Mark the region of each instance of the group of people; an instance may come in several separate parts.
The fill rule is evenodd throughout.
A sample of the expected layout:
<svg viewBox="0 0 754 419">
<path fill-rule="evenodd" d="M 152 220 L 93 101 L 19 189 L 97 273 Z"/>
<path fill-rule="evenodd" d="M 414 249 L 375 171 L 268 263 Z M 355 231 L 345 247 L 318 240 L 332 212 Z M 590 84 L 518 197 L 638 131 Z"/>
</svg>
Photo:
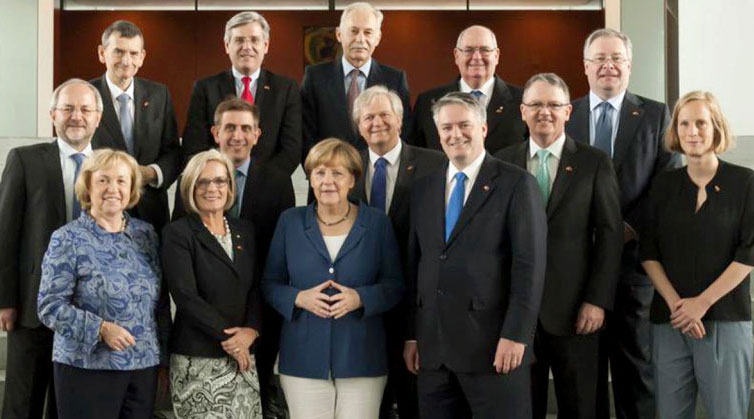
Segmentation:
<svg viewBox="0 0 754 419">
<path fill-rule="evenodd" d="M 412 112 L 405 73 L 371 58 L 381 38 L 382 13 L 367 3 L 353 3 L 344 10 L 336 34 L 344 53 L 334 62 L 307 67 L 302 85 L 261 68 L 270 40 L 270 26 L 258 12 L 241 12 L 227 22 L 223 39 L 232 69 L 196 82 L 181 143 L 167 87 L 135 76 L 145 57 L 144 36 L 133 23 L 118 20 L 105 30 L 97 53 L 107 72 L 91 82 L 73 78 L 55 88 L 49 110 L 57 135 L 55 141 L 12 149 L 0 185 L 0 330 L 8 331 L 8 362 L 2 418 L 151 418 L 157 394 L 169 391 L 176 418 L 420 418 L 441 419 L 545 418 L 551 371 L 560 419 L 610 417 L 609 381 L 617 418 L 693 418 L 698 392 L 711 418 L 744 418 L 748 410 L 753 348 L 748 276 L 754 266 L 754 172 L 718 159 L 734 140 L 714 95 L 696 90 L 681 97 L 671 115 L 664 104 L 628 92 L 633 45 L 625 34 L 609 29 L 597 29 L 584 41 L 583 64 L 591 92 L 572 101 L 567 84 L 554 73 L 535 74 L 519 89 L 495 75 L 500 52 L 493 31 L 479 25 L 463 29 L 452 52 L 460 75 L 454 82 L 419 95 Z M 310 205 L 295 208 L 290 175 L 301 162 L 310 184 Z M 178 190 L 171 220 L 166 189 L 177 180 Z"/>
</svg>

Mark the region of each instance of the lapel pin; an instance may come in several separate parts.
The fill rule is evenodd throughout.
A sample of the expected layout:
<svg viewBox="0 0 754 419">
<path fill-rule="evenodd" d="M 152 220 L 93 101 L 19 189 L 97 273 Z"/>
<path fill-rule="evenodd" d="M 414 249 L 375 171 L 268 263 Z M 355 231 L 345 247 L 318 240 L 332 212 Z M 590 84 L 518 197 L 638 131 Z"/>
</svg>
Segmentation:
<svg viewBox="0 0 754 419">
<path fill-rule="evenodd" d="M 640 112 L 638 110 L 634 110 L 633 112 L 632 110 L 632 115 L 635 116 L 639 116 Z"/>
<path fill-rule="evenodd" d="M 148 107 L 150 102 L 148 100 L 143 102 L 143 107 L 146 107 L 144 108 Z"/>
<path fill-rule="evenodd" d="M 488 185 L 483 185 L 482 189 L 483 189 L 484 192 L 488 192 L 490 188 Z"/>
<path fill-rule="evenodd" d="M 270 90 L 270 86 L 268 85 L 264 85 L 264 87 L 262 87 L 266 90 Z"/>
<path fill-rule="evenodd" d="M 236 238 L 239 239 L 242 237 L 238 234 L 236 234 Z"/>
<path fill-rule="evenodd" d="M 409 165 L 411 166 L 408 166 L 406 170 L 409 172 L 413 171 L 414 170 L 414 166 L 413 165 Z"/>
<path fill-rule="evenodd" d="M 496 113 L 503 113 L 504 108 L 505 107 L 501 106 L 500 107 L 496 109 Z"/>
<path fill-rule="evenodd" d="M 572 170 L 574 170 L 572 166 L 566 166 L 565 169 L 565 171 L 569 173 L 574 171 Z"/>
<path fill-rule="evenodd" d="M 237 245 L 236 248 L 236 249 L 240 251 L 240 250 L 244 250 L 243 249 L 241 245 Z"/>
<path fill-rule="evenodd" d="M 719 193 L 721 190 L 721 188 L 717 185 L 715 185 L 714 188 L 715 191 Z"/>
</svg>

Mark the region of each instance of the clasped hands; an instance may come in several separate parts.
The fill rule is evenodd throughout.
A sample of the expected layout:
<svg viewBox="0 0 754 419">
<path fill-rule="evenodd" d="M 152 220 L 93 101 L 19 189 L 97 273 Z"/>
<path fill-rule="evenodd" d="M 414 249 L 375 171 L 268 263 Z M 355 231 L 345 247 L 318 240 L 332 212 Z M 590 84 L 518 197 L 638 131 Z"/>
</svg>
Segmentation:
<svg viewBox="0 0 754 419">
<path fill-rule="evenodd" d="M 681 298 L 668 304 L 671 311 L 670 320 L 672 327 L 693 338 L 700 339 L 706 335 L 706 331 L 701 319 L 705 315 L 711 305 L 700 296 L 688 298 Z"/>
<path fill-rule="evenodd" d="M 241 371 L 249 371 L 253 366 L 253 362 L 250 354 L 249 349 L 258 337 L 259 333 L 255 329 L 247 327 L 233 327 L 222 331 L 231 337 L 221 342 L 221 344 L 224 351 L 236 360 Z"/>
<path fill-rule="evenodd" d="M 344 286 L 332 280 L 328 280 L 316 286 L 298 293 L 295 300 L 295 306 L 306 310 L 322 318 L 333 318 L 338 319 L 355 310 L 356 310 L 364 305 L 358 293 L 355 289 Z M 341 292 L 331 296 L 322 292 L 331 287 Z"/>
</svg>

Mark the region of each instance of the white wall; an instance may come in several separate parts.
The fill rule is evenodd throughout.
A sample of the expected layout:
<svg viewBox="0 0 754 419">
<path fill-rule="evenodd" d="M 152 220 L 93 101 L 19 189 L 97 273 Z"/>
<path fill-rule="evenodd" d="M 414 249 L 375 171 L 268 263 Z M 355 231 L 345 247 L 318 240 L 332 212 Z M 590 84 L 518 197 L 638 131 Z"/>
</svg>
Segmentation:
<svg viewBox="0 0 754 419">
<path fill-rule="evenodd" d="M 633 46 L 632 72 L 629 88 L 632 92 L 661 102 L 666 102 L 665 93 L 665 53 L 664 2 L 660 0 L 623 0 L 621 4 L 621 30 L 631 38 Z"/>
<path fill-rule="evenodd" d="M 754 46 L 754 0 L 679 0 L 679 80 L 680 94 L 699 89 L 708 90 L 716 95 L 737 136 L 754 136 Z"/>
</svg>

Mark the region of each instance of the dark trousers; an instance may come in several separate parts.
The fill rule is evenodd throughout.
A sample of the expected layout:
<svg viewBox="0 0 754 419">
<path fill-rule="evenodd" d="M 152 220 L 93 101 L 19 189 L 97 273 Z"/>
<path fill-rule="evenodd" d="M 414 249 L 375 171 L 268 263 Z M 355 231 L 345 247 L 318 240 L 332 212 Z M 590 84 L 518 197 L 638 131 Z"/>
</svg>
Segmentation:
<svg viewBox="0 0 754 419">
<path fill-rule="evenodd" d="M 57 418 L 52 375 L 52 352 L 53 332 L 45 327 L 27 328 L 17 325 L 15 329 L 7 334 L 7 364 L 5 390 L 2 414 L 2 419 L 53 419 Z M 46 414 L 42 415 L 46 397 L 48 402 Z"/>
<path fill-rule="evenodd" d="M 419 410 L 421 419 L 513 419 L 531 419 L 530 368 L 528 364 L 519 367 L 508 374 L 486 373 L 457 373 L 442 367 L 437 370 L 421 369 L 418 378 L 419 402 Z"/>
<path fill-rule="evenodd" d="M 280 387 L 274 376 L 274 366 L 279 349 L 280 333 L 282 325 L 282 319 L 279 314 L 266 303 L 263 306 L 262 317 L 264 320 L 264 335 L 260 336 L 258 344 L 255 348 L 255 353 L 256 365 L 259 378 L 260 390 L 260 396 L 262 404 L 263 413 L 265 418 L 288 418 L 286 402 Z"/>
<path fill-rule="evenodd" d="M 549 370 L 552 369 L 558 412 L 558 419 L 596 419 L 596 406 L 599 344 L 599 332 L 588 335 L 556 336 L 548 333 L 540 324 L 537 329 L 533 347 L 536 360 L 532 367 L 532 394 L 534 419 L 545 419 L 547 412 Z"/>
<path fill-rule="evenodd" d="M 618 283 L 614 311 L 607 313 L 607 328 L 602 332 L 600 348 L 600 360 L 598 383 L 598 419 L 610 419 L 608 384 L 608 360 L 612 385 L 616 419 L 653 419 L 655 415 L 654 387 L 653 370 L 651 362 L 652 334 L 649 318 L 649 308 L 654 292 L 653 285 Z"/>
<path fill-rule="evenodd" d="M 60 419 L 151 419 L 153 415 L 157 383 L 157 367 L 128 371 L 90 370 L 71 366 L 59 363 L 54 363 L 54 374 L 58 412 Z"/>
<path fill-rule="evenodd" d="M 385 320 L 387 336 L 388 378 L 384 392 L 380 412 L 380 419 L 390 419 L 396 416 L 402 419 L 419 419 L 417 393 L 417 377 L 407 370 L 403 357 L 404 340 L 402 333 L 402 322 L 404 318 L 400 310 L 392 310 L 385 316 Z"/>
</svg>

